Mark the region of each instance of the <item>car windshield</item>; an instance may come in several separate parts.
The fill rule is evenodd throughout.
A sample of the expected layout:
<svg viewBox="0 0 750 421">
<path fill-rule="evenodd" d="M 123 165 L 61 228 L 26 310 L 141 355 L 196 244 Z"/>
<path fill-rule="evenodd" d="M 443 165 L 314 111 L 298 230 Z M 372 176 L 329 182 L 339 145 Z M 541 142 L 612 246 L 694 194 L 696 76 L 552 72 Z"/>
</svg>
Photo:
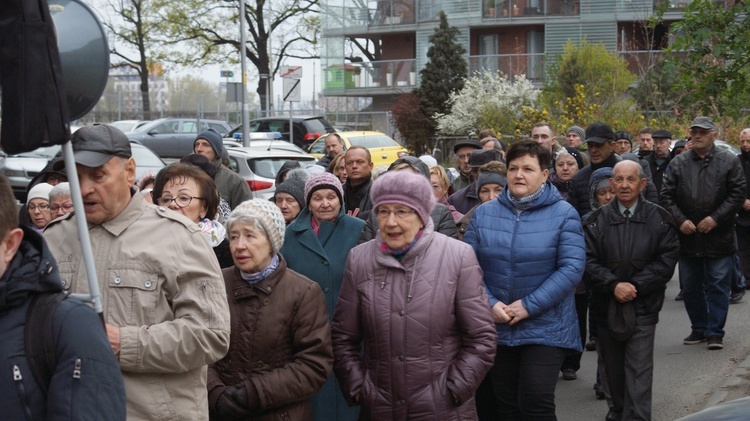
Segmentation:
<svg viewBox="0 0 750 421">
<path fill-rule="evenodd" d="M 356 145 L 363 146 L 369 149 L 371 148 L 390 147 L 399 146 L 395 141 L 387 136 L 383 135 L 367 135 L 365 136 L 349 136 L 348 138 L 351 144 Z"/>
<path fill-rule="evenodd" d="M 325 142 L 325 138 L 321 138 L 321 139 L 317 141 L 310 147 L 310 151 L 308 151 L 312 154 L 325 154 L 326 152 Z"/>
<path fill-rule="evenodd" d="M 268 157 L 266 158 L 254 158 L 248 159 L 248 165 L 253 173 L 258 176 L 271 179 L 275 179 L 277 173 L 285 162 L 291 160 L 299 161 L 303 167 L 307 166 L 313 163 L 315 161 L 309 157 L 290 158 L 284 157 L 283 158 L 277 157 Z"/>
<path fill-rule="evenodd" d="M 107 124 L 118 129 L 124 132 L 132 131 L 138 123 L 138 121 L 121 121 L 117 122 L 114 122 Z"/>
<path fill-rule="evenodd" d="M 312 132 L 325 133 L 329 131 L 326 127 L 320 120 L 316 119 L 307 119 L 309 120 L 305 120 L 305 125 L 308 129 L 308 132 Z"/>
</svg>

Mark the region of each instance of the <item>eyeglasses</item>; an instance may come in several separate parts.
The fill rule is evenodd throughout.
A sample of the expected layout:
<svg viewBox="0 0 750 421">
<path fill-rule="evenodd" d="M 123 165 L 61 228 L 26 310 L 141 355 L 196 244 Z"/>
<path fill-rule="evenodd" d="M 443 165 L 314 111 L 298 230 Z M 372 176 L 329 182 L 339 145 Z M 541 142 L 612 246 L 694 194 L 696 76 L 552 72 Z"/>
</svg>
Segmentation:
<svg viewBox="0 0 750 421">
<path fill-rule="evenodd" d="M 60 206 L 56 205 L 50 206 L 50 211 L 54 212 L 58 212 L 61 208 L 66 212 L 68 212 L 72 210 L 73 209 L 73 205 L 71 204 L 65 204 Z"/>
<path fill-rule="evenodd" d="M 50 209 L 49 205 L 48 204 L 44 204 L 36 205 L 33 204 L 28 206 L 29 211 L 32 212 L 36 211 L 37 209 L 41 211 L 49 211 Z"/>
<path fill-rule="evenodd" d="M 156 200 L 158 205 L 167 207 L 173 200 L 179 208 L 183 208 L 189 206 L 192 200 L 192 199 L 196 199 L 203 200 L 205 199 L 201 197 L 189 196 L 185 195 L 181 195 L 174 198 L 161 197 Z"/>
<path fill-rule="evenodd" d="M 690 130 L 690 134 L 693 135 L 699 135 L 704 136 L 711 132 L 710 130 L 706 129 L 699 129 L 693 128 Z"/>
<path fill-rule="evenodd" d="M 377 218 L 381 220 L 387 220 L 392 213 L 397 219 L 402 220 L 406 219 L 409 215 L 416 214 L 416 211 L 412 209 L 398 209 L 394 210 L 382 209 L 378 209 L 376 213 Z"/>
</svg>

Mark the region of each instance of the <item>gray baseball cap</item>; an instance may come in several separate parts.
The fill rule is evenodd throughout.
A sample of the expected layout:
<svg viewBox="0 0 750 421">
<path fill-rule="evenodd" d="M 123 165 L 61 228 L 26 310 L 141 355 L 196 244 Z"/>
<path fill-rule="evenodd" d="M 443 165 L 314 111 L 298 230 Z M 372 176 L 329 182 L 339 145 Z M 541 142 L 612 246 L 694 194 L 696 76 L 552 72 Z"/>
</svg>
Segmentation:
<svg viewBox="0 0 750 421">
<path fill-rule="evenodd" d="M 710 117 L 700 116 L 702 117 L 696 117 L 691 124 L 690 128 L 696 127 L 715 131 L 716 127 L 714 123 Z"/>
<path fill-rule="evenodd" d="M 98 167 L 104 165 L 114 156 L 129 158 L 132 154 L 129 140 L 122 131 L 112 126 L 102 124 L 83 127 L 73 133 L 71 140 L 76 163 L 88 167 Z"/>
</svg>

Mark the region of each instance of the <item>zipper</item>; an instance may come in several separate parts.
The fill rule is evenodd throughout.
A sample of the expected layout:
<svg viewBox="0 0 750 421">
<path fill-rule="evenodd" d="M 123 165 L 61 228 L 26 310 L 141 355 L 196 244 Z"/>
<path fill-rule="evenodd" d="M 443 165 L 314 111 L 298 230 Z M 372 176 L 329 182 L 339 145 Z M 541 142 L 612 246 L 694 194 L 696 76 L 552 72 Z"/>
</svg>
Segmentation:
<svg viewBox="0 0 750 421">
<path fill-rule="evenodd" d="M 29 405 L 28 399 L 23 381 L 23 377 L 19 368 L 18 365 L 13 365 L 13 379 L 16 384 L 17 389 L 21 400 L 25 415 L 27 420 L 33 420 L 31 409 Z"/>
</svg>

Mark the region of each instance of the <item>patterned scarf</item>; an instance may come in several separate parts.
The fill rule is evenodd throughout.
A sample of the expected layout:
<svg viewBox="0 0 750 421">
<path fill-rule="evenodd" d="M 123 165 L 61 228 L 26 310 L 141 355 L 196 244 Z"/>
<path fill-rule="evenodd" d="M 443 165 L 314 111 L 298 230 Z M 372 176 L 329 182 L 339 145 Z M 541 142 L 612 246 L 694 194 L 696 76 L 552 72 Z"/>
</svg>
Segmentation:
<svg viewBox="0 0 750 421">
<path fill-rule="evenodd" d="M 546 183 L 544 183 L 537 191 L 525 197 L 520 198 L 516 198 L 511 195 L 510 189 L 506 189 L 508 198 L 516 210 L 522 211 L 526 210 L 533 206 L 535 202 L 541 195 L 545 191 L 546 187 Z"/>
<path fill-rule="evenodd" d="M 279 265 L 279 259 L 278 255 L 274 255 L 269 265 L 257 273 L 249 274 L 241 270 L 240 269 L 240 274 L 243 280 L 247 282 L 251 285 L 256 285 L 267 277 L 277 269 Z"/>
<path fill-rule="evenodd" d="M 208 240 L 212 247 L 216 247 L 225 239 L 226 235 L 226 229 L 221 223 L 205 218 L 199 222 L 198 225 L 205 238 Z"/>
<path fill-rule="evenodd" d="M 385 254 L 389 254 L 393 255 L 396 259 L 400 261 L 403 257 L 414 245 L 417 241 L 422 235 L 425 227 L 422 227 L 415 236 L 414 240 L 408 245 L 402 248 L 398 249 L 393 249 L 387 246 L 385 242 L 381 242 L 380 247 L 380 251 Z"/>
</svg>

